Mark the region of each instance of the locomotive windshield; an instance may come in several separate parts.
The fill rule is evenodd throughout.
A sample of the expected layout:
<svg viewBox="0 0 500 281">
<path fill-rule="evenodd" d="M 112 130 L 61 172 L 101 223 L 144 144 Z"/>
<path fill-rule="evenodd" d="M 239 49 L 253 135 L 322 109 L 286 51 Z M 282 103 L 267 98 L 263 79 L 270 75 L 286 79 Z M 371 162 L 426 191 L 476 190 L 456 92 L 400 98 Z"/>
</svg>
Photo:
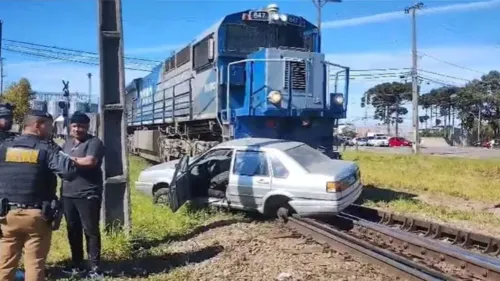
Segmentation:
<svg viewBox="0 0 500 281">
<path fill-rule="evenodd" d="M 250 53 L 262 48 L 280 48 L 299 49 L 307 51 L 313 51 L 312 37 L 304 35 L 305 29 L 302 27 L 286 25 L 279 25 L 269 24 L 266 22 L 251 22 L 253 23 L 241 24 L 226 24 L 225 45 L 224 49 L 226 53 Z"/>
</svg>

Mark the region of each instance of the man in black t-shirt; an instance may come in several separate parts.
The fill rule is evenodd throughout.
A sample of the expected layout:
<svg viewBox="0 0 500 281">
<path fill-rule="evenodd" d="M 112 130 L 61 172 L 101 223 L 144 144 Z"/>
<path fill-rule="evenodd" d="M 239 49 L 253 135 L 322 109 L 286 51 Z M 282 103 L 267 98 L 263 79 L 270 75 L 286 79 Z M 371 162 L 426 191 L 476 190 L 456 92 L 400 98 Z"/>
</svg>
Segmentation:
<svg viewBox="0 0 500 281">
<path fill-rule="evenodd" d="M 99 225 L 103 185 L 103 176 L 101 168 L 104 151 L 103 143 L 96 137 L 88 134 L 90 119 L 85 113 L 75 112 L 72 116 L 70 122 L 70 135 L 63 146 L 63 151 L 71 156 L 78 166 L 77 175 L 76 179 L 69 181 L 63 180 L 61 194 L 67 226 L 68 238 L 71 250 L 72 258 L 72 265 L 68 270 L 70 274 L 79 274 L 84 273 L 87 269 L 83 264 L 83 233 L 85 234 L 87 246 L 87 252 L 90 265 L 89 277 L 94 278 L 102 276 L 99 269 L 101 250 L 101 241 Z"/>
</svg>

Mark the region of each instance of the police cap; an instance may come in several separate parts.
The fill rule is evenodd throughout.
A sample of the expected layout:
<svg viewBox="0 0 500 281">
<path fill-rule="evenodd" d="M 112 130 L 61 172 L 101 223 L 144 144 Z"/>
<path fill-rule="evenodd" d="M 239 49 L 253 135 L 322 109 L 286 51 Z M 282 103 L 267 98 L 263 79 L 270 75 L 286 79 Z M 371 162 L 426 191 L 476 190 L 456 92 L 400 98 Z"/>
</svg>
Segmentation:
<svg viewBox="0 0 500 281">
<path fill-rule="evenodd" d="M 52 120 L 54 120 L 53 119 L 52 115 L 44 111 L 40 110 L 30 110 L 27 115 L 28 116 L 35 117 L 46 118 Z"/>
<path fill-rule="evenodd" d="M 9 103 L 0 103 L 0 118 L 12 118 L 13 116 L 13 114 L 14 106 Z"/>
</svg>

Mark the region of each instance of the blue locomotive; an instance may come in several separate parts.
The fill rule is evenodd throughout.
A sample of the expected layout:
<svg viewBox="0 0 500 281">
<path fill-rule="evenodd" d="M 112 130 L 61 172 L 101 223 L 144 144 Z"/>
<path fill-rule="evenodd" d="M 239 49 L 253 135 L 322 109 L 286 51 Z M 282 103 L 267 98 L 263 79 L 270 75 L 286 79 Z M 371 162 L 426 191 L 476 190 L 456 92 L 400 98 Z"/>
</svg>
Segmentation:
<svg viewBox="0 0 500 281">
<path fill-rule="evenodd" d="M 126 87 L 127 114 L 130 151 L 152 160 L 163 161 L 184 154 L 196 155 L 222 141 L 234 138 L 253 137 L 277 138 L 300 141 L 322 150 L 326 154 L 335 157 L 334 146 L 334 129 L 339 120 L 346 117 L 348 94 L 349 68 L 327 62 L 321 52 L 318 28 L 300 16 L 281 13 L 277 5 L 273 4 L 264 9 L 243 11 L 226 16 L 196 38 L 193 42 L 177 52 L 153 69 L 149 75 L 135 80 Z M 329 77 L 342 72 L 343 81 L 335 80 L 335 85 L 331 87 Z"/>
</svg>

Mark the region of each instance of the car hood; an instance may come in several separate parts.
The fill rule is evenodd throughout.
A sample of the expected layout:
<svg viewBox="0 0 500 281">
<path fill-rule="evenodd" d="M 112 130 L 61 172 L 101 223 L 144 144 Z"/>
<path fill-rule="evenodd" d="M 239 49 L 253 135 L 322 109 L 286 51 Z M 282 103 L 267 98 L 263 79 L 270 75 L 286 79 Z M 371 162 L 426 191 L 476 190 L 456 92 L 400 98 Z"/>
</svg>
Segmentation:
<svg viewBox="0 0 500 281">
<path fill-rule="evenodd" d="M 143 172 L 150 172 L 166 170 L 175 169 L 175 164 L 179 162 L 180 160 L 181 159 L 177 159 L 175 160 L 163 163 L 146 168 Z"/>
<path fill-rule="evenodd" d="M 175 169 L 175 164 L 177 164 L 180 160 L 181 159 L 177 159 L 171 161 L 155 165 L 145 169 L 144 172 L 148 172 L 166 170 Z M 190 157 L 189 160 L 189 164 L 190 164 L 198 158 L 196 157 Z"/>
</svg>

